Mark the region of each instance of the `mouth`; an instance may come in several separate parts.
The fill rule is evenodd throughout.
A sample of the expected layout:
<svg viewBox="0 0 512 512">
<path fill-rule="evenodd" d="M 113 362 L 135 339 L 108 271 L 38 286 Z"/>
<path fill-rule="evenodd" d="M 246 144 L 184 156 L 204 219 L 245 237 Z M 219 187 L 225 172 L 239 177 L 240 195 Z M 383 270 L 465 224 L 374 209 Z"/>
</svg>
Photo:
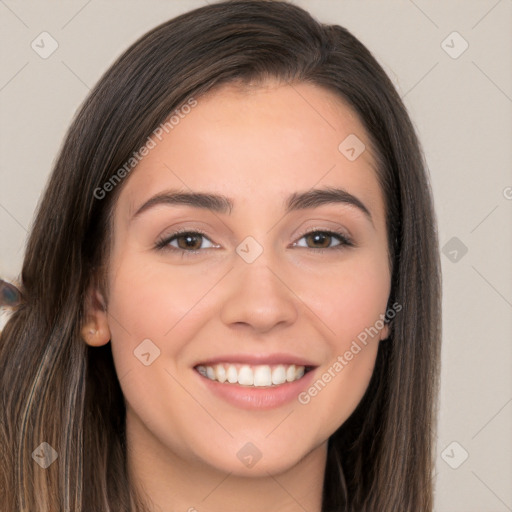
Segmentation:
<svg viewBox="0 0 512 512">
<path fill-rule="evenodd" d="M 215 364 L 200 364 L 194 367 L 198 373 L 209 380 L 228 385 L 238 385 L 246 387 L 260 388 L 264 387 L 273 388 L 288 383 L 297 382 L 316 367 L 310 365 L 288 364 L 254 364 L 223 362 L 219 362 Z"/>
<path fill-rule="evenodd" d="M 315 377 L 318 366 L 308 360 L 292 354 L 278 353 L 267 354 L 257 353 L 247 354 L 238 354 L 220 355 L 214 358 L 199 361 L 192 367 L 199 380 L 200 387 L 204 392 L 212 395 L 237 408 L 255 411 L 261 411 L 275 409 L 290 403 L 297 399 L 298 395 L 307 388 Z"/>
</svg>

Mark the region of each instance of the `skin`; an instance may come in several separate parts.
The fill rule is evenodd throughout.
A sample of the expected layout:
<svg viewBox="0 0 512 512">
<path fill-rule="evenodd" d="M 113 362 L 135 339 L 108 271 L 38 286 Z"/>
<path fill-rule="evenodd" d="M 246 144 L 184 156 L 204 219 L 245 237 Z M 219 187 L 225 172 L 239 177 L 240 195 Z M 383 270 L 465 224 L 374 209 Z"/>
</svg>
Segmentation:
<svg viewBox="0 0 512 512">
<path fill-rule="evenodd" d="M 312 84 L 268 84 L 246 87 L 224 86 L 198 99 L 198 105 L 153 148 L 126 180 L 114 210 L 112 250 L 108 264 L 108 297 L 91 288 L 87 321 L 82 330 L 85 342 L 96 347 L 111 341 L 116 370 L 127 403 L 128 468 L 137 488 L 151 498 L 153 510 L 244 511 L 320 511 L 328 437 L 348 418 L 362 398 L 373 372 L 379 341 L 389 336 L 385 325 L 306 406 L 296 400 L 271 410 L 243 410 L 210 393 L 193 367 L 197 362 L 222 354 L 288 352 L 315 362 L 315 381 L 343 355 L 362 331 L 374 325 L 385 312 L 390 289 L 384 203 L 367 134 L 357 116 L 336 95 Z M 132 218 L 137 209 L 152 196 L 170 189 L 224 194 L 234 201 L 230 215 L 181 205 L 157 205 Z M 361 200 L 371 213 L 373 224 L 362 211 L 338 202 L 284 214 L 284 201 L 290 194 L 328 186 L 343 188 Z M 154 249 L 162 235 L 171 235 L 176 228 L 205 230 L 199 254 L 183 257 L 174 241 L 176 252 Z M 340 242 L 334 237 L 321 243 L 302 234 L 317 230 L 338 230 L 350 236 L 356 247 L 333 248 Z M 356 134 L 367 148 L 355 161 L 349 161 L 337 148 L 349 134 Z M 234 250 L 250 234 L 264 250 L 254 262 L 248 264 Z M 134 356 L 134 349 L 148 338 L 160 349 L 160 356 L 147 367 Z M 261 452 L 261 459 L 251 469 L 242 464 L 236 453 L 250 441 Z M 323 252 L 314 249 L 327 245 Z"/>
</svg>

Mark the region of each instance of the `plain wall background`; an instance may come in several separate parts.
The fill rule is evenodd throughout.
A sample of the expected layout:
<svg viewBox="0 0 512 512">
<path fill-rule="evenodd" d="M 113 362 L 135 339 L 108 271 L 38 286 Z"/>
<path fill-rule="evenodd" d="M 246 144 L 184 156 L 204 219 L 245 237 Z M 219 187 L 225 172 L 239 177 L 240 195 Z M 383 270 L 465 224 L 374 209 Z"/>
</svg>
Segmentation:
<svg viewBox="0 0 512 512">
<path fill-rule="evenodd" d="M 439 225 L 443 272 L 443 323 L 442 384 L 436 470 L 436 512 L 512 512 L 512 215 L 512 0 L 442 1 L 295 0 L 322 21 L 344 25 L 370 49 L 394 81 L 417 128 L 429 167 Z M 72 116 L 89 91 L 113 60 L 143 33 L 175 15 L 206 4 L 201 0 L 136 0 L 112 1 L 100 0 L 56 2 L 0 0 L 0 241 L 0 277 L 14 281 L 20 273 L 26 237 L 39 199 Z M 30 46 L 45 30 L 58 42 L 58 49 L 44 60 Z M 457 57 L 467 41 L 469 47 Z"/>
</svg>

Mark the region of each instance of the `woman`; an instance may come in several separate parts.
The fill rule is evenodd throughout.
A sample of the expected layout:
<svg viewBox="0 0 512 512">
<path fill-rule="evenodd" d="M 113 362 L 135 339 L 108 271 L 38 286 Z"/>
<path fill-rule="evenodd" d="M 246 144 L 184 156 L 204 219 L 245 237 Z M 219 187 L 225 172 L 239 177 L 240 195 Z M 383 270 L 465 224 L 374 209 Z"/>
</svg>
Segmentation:
<svg viewBox="0 0 512 512">
<path fill-rule="evenodd" d="M 130 47 L 105 74 L 84 103 L 71 126 L 38 211 L 27 248 L 22 274 L 22 301 L 2 333 L 0 353 L 2 412 L 1 435 L 1 502 L 6 510 L 191 510 L 432 511 L 432 476 L 441 325 L 438 244 L 429 182 L 414 129 L 392 84 L 370 53 L 344 27 L 321 25 L 294 4 L 253 0 L 217 3 L 186 13 L 155 28 Z"/>
</svg>

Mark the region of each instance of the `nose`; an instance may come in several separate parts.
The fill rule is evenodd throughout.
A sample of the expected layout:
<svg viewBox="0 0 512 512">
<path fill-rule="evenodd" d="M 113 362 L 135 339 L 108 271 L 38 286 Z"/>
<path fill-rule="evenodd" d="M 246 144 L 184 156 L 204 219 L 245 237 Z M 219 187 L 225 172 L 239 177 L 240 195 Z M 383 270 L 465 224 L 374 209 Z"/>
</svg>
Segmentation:
<svg viewBox="0 0 512 512">
<path fill-rule="evenodd" d="M 236 262 L 233 271 L 229 273 L 230 282 L 226 289 L 228 290 L 221 309 L 221 320 L 229 327 L 237 326 L 237 328 L 244 326 L 260 333 L 265 333 L 277 327 L 283 327 L 291 325 L 297 320 L 299 299 L 293 291 L 292 283 L 287 282 L 286 276 L 282 276 L 268 264 L 269 262 L 262 256 L 252 263 L 247 263 L 241 259 Z"/>
</svg>

